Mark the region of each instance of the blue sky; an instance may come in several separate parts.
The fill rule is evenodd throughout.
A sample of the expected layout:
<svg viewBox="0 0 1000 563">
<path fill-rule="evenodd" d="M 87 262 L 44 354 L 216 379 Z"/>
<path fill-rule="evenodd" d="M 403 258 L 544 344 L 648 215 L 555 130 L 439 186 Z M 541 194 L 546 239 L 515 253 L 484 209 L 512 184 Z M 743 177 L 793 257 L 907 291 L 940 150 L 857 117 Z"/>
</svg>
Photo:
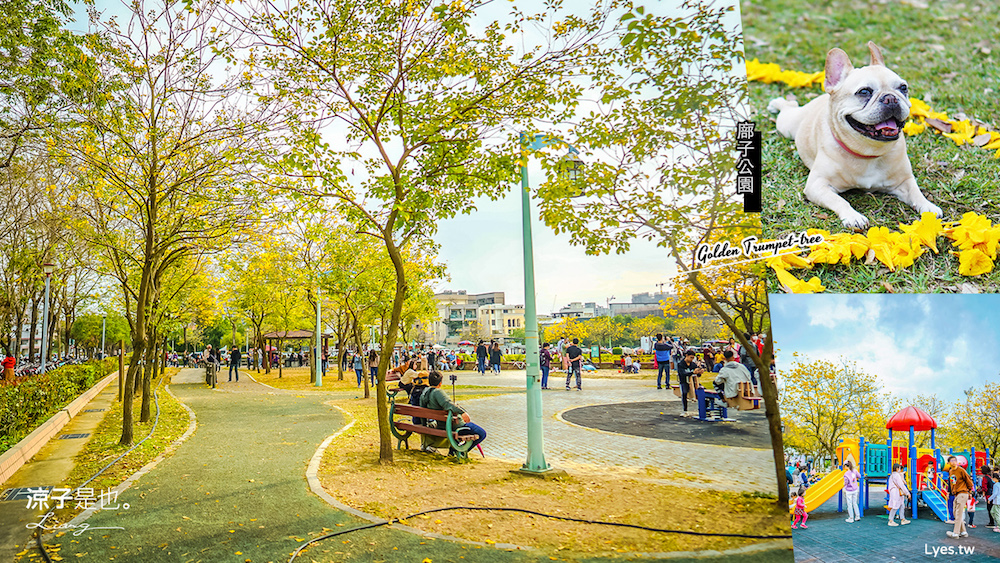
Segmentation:
<svg viewBox="0 0 1000 563">
<path fill-rule="evenodd" d="M 903 398 L 921 394 L 933 394 L 949 402 L 964 399 L 962 389 L 997 380 L 1000 367 L 995 354 L 1000 342 L 1000 295 L 953 295 L 931 294 L 905 295 L 782 295 L 770 295 L 772 327 L 776 346 L 779 350 L 779 369 L 789 365 L 793 351 L 812 359 L 824 359 L 838 362 L 841 357 L 856 361 L 858 369 L 878 376 L 885 389 Z"/>
</svg>

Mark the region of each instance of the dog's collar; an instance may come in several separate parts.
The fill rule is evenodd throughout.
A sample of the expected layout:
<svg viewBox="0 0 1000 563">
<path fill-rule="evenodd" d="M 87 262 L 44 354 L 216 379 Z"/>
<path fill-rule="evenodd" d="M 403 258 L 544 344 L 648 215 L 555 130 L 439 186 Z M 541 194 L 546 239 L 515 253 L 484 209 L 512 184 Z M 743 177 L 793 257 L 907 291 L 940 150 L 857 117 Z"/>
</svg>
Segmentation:
<svg viewBox="0 0 1000 563">
<path fill-rule="evenodd" d="M 831 130 L 831 134 L 834 139 L 841 148 L 850 154 L 855 157 L 869 159 L 878 157 L 878 155 L 866 155 L 860 154 L 848 148 Z"/>
</svg>

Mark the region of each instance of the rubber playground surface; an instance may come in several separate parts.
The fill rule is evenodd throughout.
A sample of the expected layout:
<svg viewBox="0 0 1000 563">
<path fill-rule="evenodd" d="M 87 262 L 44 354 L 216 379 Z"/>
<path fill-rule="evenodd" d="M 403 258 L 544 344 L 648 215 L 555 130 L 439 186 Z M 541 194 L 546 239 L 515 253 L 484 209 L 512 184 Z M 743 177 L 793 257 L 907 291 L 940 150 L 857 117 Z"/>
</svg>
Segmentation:
<svg viewBox="0 0 1000 563">
<path fill-rule="evenodd" d="M 929 508 L 918 508 L 918 517 L 909 524 L 896 527 L 889 527 L 886 511 L 881 508 L 885 503 L 884 485 L 869 488 L 869 509 L 859 522 L 846 523 L 847 512 L 838 513 L 838 494 L 808 514 L 807 529 L 792 530 L 796 563 L 808 562 L 841 563 L 867 563 L 925 561 L 945 561 L 976 562 L 997 561 L 1000 556 L 1000 535 L 985 527 L 988 520 L 985 511 L 978 511 L 976 517 L 977 528 L 969 530 L 969 536 L 961 539 L 948 538 L 945 533 L 954 527 L 940 521 Z"/>
<path fill-rule="evenodd" d="M 730 410 L 730 416 L 736 418 L 736 422 L 705 422 L 694 419 L 681 417 L 682 408 L 680 401 L 656 401 L 650 402 L 587 406 L 572 409 L 562 413 L 562 418 L 575 424 L 606 431 L 658 439 L 726 446 L 766 449 L 770 447 L 770 437 L 764 410 L 744 411 Z"/>
<path fill-rule="evenodd" d="M 328 404 L 332 395 L 276 392 L 252 382 L 242 382 L 231 391 L 212 390 L 199 383 L 171 384 L 171 391 L 197 414 L 197 430 L 169 456 L 119 496 L 118 501 L 129 509 L 98 511 L 85 522 L 91 528 L 80 535 L 45 536 L 46 544 L 58 547 L 62 560 L 168 562 L 287 562 L 292 552 L 307 539 L 369 523 L 329 505 L 310 491 L 305 475 L 307 465 L 320 443 L 345 425 L 343 414 Z M 379 527 L 328 539 L 306 550 L 296 562 L 425 562 L 537 562 L 557 560 L 589 562 L 627 560 L 627 556 L 591 556 L 543 552 L 535 549 L 509 550 L 424 537 L 398 529 Z M 757 549 L 728 554 L 706 553 L 672 554 L 671 561 L 722 561 L 759 562 L 792 561 L 788 548 L 753 546 Z M 614 534 L 614 530 L 595 525 L 595 534 Z M 469 491 L 469 500 L 476 500 L 475 491 Z"/>
</svg>

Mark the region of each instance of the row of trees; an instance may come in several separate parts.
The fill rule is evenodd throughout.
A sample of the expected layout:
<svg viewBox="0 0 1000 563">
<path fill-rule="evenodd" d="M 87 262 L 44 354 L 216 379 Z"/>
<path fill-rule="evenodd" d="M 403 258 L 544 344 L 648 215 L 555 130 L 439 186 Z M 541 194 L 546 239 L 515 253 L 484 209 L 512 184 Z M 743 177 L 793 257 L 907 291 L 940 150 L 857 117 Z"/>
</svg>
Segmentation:
<svg viewBox="0 0 1000 563">
<path fill-rule="evenodd" d="M 884 390 L 876 375 L 866 373 L 847 360 L 836 363 L 824 360 L 807 360 L 795 357 L 793 365 L 783 372 L 783 390 L 781 407 L 786 427 L 786 446 L 788 450 L 818 458 L 833 459 L 841 438 L 862 437 L 869 441 L 885 443 L 888 438 L 885 422 L 903 407 L 911 405 L 921 409 L 937 421 L 936 444 L 959 449 L 974 447 L 980 451 L 998 452 L 1000 447 L 1000 383 L 987 383 L 982 386 L 965 389 L 965 399 L 950 403 L 943 401 L 933 394 L 924 394 L 904 400 Z M 915 435 L 917 447 L 930 447 L 930 432 L 920 432 Z"/>
</svg>

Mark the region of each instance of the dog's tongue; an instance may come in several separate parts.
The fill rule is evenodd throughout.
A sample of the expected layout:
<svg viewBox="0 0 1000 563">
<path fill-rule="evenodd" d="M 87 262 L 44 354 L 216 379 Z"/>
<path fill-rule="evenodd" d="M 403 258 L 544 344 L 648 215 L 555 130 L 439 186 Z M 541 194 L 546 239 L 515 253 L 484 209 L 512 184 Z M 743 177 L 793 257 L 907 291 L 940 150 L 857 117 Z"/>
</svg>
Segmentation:
<svg viewBox="0 0 1000 563">
<path fill-rule="evenodd" d="M 883 134 L 889 136 L 894 135 L 898 133 L 898 128 L 895 120 L 887 120 L 880 123 L 875 126 L 875 129 L 879 131 Z"/>
</svg>

